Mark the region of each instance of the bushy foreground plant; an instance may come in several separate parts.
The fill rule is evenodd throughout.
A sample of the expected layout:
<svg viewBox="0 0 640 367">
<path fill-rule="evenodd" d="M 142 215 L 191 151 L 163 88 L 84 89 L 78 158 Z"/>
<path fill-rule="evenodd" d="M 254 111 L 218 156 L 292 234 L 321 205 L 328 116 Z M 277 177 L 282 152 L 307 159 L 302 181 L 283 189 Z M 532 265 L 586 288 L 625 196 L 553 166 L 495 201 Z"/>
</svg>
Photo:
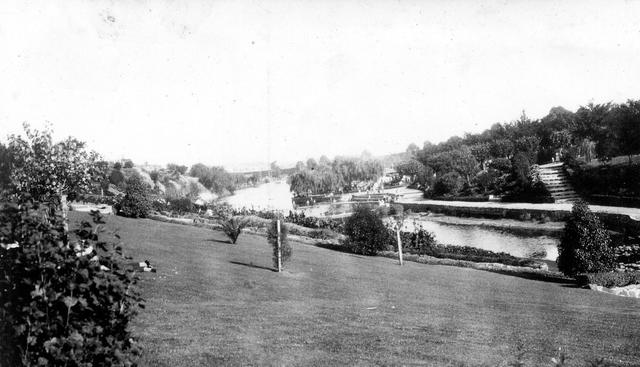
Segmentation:
<svg viewBox="0 0 640 367">
<path fill-rule="evenodd" d="M 224 232 L 229 238 L 232 244 L 235 244 L 238 238 L 242 231 L 249 223 L 248 219 L 236 216 L 227 219 L 222 222 L 222 228 Z"/>
<path fill-rule="evenodd" d="M 344 234 L 348 237 L 345 244 L 349 250 L 355 253 L 366 255 L 374 255 L 379 251 L 386 250 L 388 244 L 390 239 L 387 228 L 378 214 L 366 206 L 358 205 L 354 207 L 353 214 L 347 219 L 344 230 Z"/>
<path fill-rule="evenodd" d="M 557 261 L 559 270 L 568 275 L 573 276 L 580 273 L 589 273 L 610 271 L 614 269 L 615 261 L 614 250 L 610 247 L 611 239 L 608 233 L 601 223 L 597 216 L 591 211 L 585 202 L 580 201 L 574 204 L 570 218 L 567 220 L 560 244 L 558 245 L 559 255 Z"/>
<path fill-rule="evenodd" d="M 134 288 L 136 281 L 133 268 L 126 267 L 120 246 L 99 240 L 100 226 L 103 222 L 98 212 L 92 213 L 94 223 L 84 222 L 68 241 L 64 228 L 64 217 L 37 203 L 0 204 L 0 327 L 0 364 L 11 366 L 115 366 L 130 366 L 135 364 L 135 356 L 138 352 L 129 332 L 129 324 L 141 300 Z"/>
<path fill-rule="evenodd" d="M 267 236 L 268 242 L 272 245 L 273 251 L 273 260 L 274 268 L 278 269 L 278 238 L 277 221 L 280 220 L 280 258 L 282 266 L 290 259 L 293 251 L 293 249 L 288 240 L 288 229 L 281 217 L 280 219 L 273 219 L 269 225 L 267 232 Z"/>
</svg>

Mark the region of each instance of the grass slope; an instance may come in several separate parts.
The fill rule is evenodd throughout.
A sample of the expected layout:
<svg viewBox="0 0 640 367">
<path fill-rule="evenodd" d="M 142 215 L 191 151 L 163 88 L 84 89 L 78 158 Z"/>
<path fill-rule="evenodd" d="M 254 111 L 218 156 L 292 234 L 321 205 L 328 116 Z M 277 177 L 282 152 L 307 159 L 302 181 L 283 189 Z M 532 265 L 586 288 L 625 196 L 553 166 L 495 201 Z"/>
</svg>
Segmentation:
<svg viewBox="0 0 640 367">
<path fill-rule="evenodd" d="M 143 220 L 134 220 L 111 216 L 106 219 L 108 229 L 119 228 L 129 254 L 137 260 L 149 259 L 158 268 L 158 273 L 143 273 L 141 286 L 148 305 L 135 320 L 135 331 L 145 351 L 142 366 L 273 365 L 469 365 L 506 366 L 521 350 L 530 366 L 547 365 L 561 345 L 571 357 L 573 363 L 601 356 L 620 365 L 633 365 L 640 360 L 640 304 L 638 300 L 621 298 L 560 284 L 535 281 L 464 268 L 407 263 L 400 268 L 394 260 L 380 257 L 363 257 L 295 243 L 292 261 L 282 275 L 270 270 L 271 253 L 264 237 L 242 234 L 236 245 L 230 245 L 223 233 L 200 228 Z M 71 219 L 77 222 L 84 214 L 71 213 Z"/>
</svg>

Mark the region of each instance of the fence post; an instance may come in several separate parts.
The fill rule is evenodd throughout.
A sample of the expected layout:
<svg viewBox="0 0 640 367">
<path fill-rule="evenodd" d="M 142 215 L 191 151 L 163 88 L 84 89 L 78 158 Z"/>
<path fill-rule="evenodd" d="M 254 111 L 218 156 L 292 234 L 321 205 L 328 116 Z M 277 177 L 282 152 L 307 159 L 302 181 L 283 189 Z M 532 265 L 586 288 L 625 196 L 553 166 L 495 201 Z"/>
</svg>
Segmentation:
<svg viewBox="0 0 640 367">
<path fill-rule="evenodd" d="M 402 267 L 403 264 L 403 260 L 402 245 L 400 233 L 400 227 L 398 226 L 396 231 L 398 248 L 399 258 L 399 262 Z"/>
<path fill-rule="evenodd" d="M 280 220 L 277 220 L 277 248 L 278 268 L 278 272 L 281 272 L 282 268 L 281 255 L 281 227 Z"/>
</svg>

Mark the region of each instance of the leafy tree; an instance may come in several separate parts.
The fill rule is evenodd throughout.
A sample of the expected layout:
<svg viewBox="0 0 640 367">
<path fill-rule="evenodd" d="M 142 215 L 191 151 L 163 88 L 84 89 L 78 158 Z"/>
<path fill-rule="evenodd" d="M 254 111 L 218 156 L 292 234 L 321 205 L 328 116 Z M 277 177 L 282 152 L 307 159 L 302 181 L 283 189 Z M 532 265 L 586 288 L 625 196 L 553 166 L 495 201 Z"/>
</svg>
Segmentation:
<svg viewBox="0 0 640 367">
<path fill-rule="evenodd" d="M 123 167 L 127 169 L 133 168 L 134 164 L 132 160 L 128 159 L 127 158 L 124 162 Z"/>
<path fill-rule="evenodd" d="M 139 175 L 135 174 L 126 180 L 126 189 L 125 194 L 118 208 L 118 214 L 126 217 L 139 218 L 145 218 L 152 209 L 152 202 L 150 189 Z"/>
<path fill-rule="evenodd" d="M 409 156 L 414 157 L 416 156 L 419 150 L 419 147 L 414 143 L 412 143 L 407 147 L 406 152 Z"/>
<path fill-rule="evenodd" d="M 514 148 L 514 144 L 510 140 L 504 139 L 499 139 L 501 140 L 496 140 L 490 143 L 489 151 L 492 157 L 497 158 L 510 158 L 513 154 Z"/>
<path fill-rule="evenodd" d="M 352 252 L 365 255 L 374 255 L 379 251 L 385 250 L 389 241 L 389 233 L 384 223 L 377 213 L 363 205 L 358 205 L 354 207 L 353 214 L 348 218 L 345 224 L 344 233 L 347 237 L 346 245 Z"/>
<path fill-rule="evenodd" d="M 475 174 L 478 170 L 478 164 L 469 147 L 464 144 L 457 149 L 452 150 L 450 153 L 452 157 L 453 169 L 457 171 L 461 175 L 465 178 L 468 184 L 470 183 L 470 177 Z"/>
<path fill-rule="evenodd" d="M 52 132 L 48 128 L 42 131 L 32 130 L 26 122 L 24 126 L 26 139 L 21 136 L 9 135 L 9 148 L 12 158 L 12 178 L 13 192 L 21 198 L 26 193 L 33 199 L 43 202 L 54 202 L 61 203 L 65 196 L 71 193 L 85 192 L 90 188 L 98 157 L 97 153 L 87 151 L 84 143 L 70 137 L 58 143 L 54 143 L 51 136 Z"/>
<path fill-rule="evenodd" d="M 539 150 L 540 144 L 540 138 L 534 135 L 535 136 L 524 136 L 517 139 L 514 144 L 515 152 L 524 154 L 531 163 L 537 162 L 537 158 Z"/>
<path fill-rule="evenodd" d="M 463 187 L 464 180 L 457 171 L 453 171 L 437 177 L 434 185 L 433 192 L 433 196 L 457 195 Z"/>
<path fill-rule="evenodd" d="M 318 164 L 321 166 L 331 166 L 331 161 L 326 155 L 322 155 L 319 159 Z"/>
<path fill-rule="evenodd" d="M 425 166 L 420 162 L 414 159 L 410 159 L 400 163 L 396 166 L 396 170 L 400 175 L 405 176 L 409 176 L 412 183 L 415 183 L 423 187 L 429 186 L 433 178 L 433 170 L 429 167 Z"/>
<path fill-rule="evenodd" d="M 169 163 L 168 165 L 167 163 L 167 169 L 170 173 L 171 174 L 175 176 L 179 175 L 183 175 L 187 172 L 188 168 L 187 166 L 173 163 Z"/>
<path fill-rule="evenodd" d="M 526 187 L 529 183 L 529 175 L 531 168 L 530 162 L 527 156 L 523 153 L 517 153 L 514 157 L 512 161 L 512 179 L 518 187 Z"/>
<path fill-rule="evenodd" d="M 295 166 L 296 171 L 301 171 L 305 169 L 305 165 L 304 162 L 300 161 L 298 161 Z"/>
<path fill-rule="evenodd" d="M 632 163 L 631 156 L 640 153 L 640 101 L 629 101 L 619 107 L 615 127 L 617 139 L 619 143 L 619 149 L 621 153 L 629 156 L 629 163 Z"/>
<path fill-rule="evenodd" d="M 318 166 L 317 162 L 313 158 L 309 158 L 306 163 L 306 167 L 310 170 L 313 170 L 317 168 Z"/>
<path fill-rule="evenodd" d="M 591 273 L 608 271 L 613 270 L 615 263 L 615 258 L 614 253 L 610 246 L 611 239 L 608 233 L 601 223 L 597 216 L 591 211 L 586 203 L 580 201 L 574 204 L 570 218 L 567 220 L 561 241 L 558 246 L 559 254 L 557 261 L 559 270 L 568 275 L 573 276 L 580 273 Z"/>
<path fill-rule="evenodd" d="M 235 181 L 235 177 L 224 169 L 223 167 L 209 167 L 201 163 L 197 163 L 190 168 L 190 176 L 198 178 L 199 182 L 206 188 L 218 194 L 222 194 L 226 191 L 233 193 L 236 187 Z"/>
<path fill-rule="evenodd" d="M 12 162 L 11 153 L 8 147 L 0 143 L 0 195 L 4 191 L 9 189 Z"/>
<path fill-rule="evenodd" d="M 490 158 L 490 145 L 487 143 L 478 143 L 470 146 L 471 153 L 480 164 L 483 170 L 485 168 L 486 163 Z"/>
<path fill-rule="evenodd" d="M 109 176 L 109 182 L 114 185 L 119 186 L 124 186 L 125 178 L 124 174 L 119 170 L 112 170 Z"/>
<path fill-rule="evenodd" d="M 115 162 L 113 166 L 113 169 L 116 170 L 120 170 L 124 167 L 122 167 L 122 163 L 120 162 Z"/>
</svg>

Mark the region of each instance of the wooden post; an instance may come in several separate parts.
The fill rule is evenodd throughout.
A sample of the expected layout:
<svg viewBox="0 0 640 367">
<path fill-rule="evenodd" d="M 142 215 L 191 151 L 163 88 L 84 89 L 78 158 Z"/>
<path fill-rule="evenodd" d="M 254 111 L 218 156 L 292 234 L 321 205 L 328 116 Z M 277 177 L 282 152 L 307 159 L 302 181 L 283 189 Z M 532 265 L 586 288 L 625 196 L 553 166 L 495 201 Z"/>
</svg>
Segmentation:
<svg viewBox="0 0 640 367">
<path fill-rule="evenodd" d="M 399 225 L 397 228 L 396 235 L 397 233 L 397 239 L 399 258 L 399 262 L 402 267 L 403 264 L 403 259 L 402 246 L 400 232 L 401 229 Z"/>
<path fill-rule="evenodd" d="M 277 220 L 277 248 L 278 268 L 278 272 L 282 272 L 281 250 L 281 229 L 280 220 Z"/>
</svg>

